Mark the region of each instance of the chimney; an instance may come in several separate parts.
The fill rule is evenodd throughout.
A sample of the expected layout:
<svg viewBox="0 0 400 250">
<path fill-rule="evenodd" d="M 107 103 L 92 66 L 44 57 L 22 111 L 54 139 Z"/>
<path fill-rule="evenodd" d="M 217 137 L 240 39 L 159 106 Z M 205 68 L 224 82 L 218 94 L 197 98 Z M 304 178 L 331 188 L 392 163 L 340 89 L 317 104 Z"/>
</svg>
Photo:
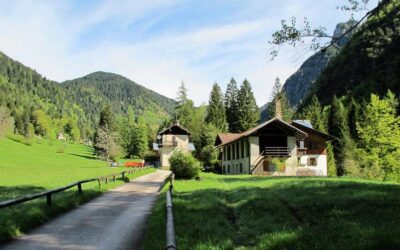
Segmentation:
<svg viewBox="0 0 400 250">
<path fill-rule="evenodd" d="M 281 98 L 279 97 L 277 97 L 275 101 L 275 117 L 282 120 L 282 113 Z"/>
</svg>

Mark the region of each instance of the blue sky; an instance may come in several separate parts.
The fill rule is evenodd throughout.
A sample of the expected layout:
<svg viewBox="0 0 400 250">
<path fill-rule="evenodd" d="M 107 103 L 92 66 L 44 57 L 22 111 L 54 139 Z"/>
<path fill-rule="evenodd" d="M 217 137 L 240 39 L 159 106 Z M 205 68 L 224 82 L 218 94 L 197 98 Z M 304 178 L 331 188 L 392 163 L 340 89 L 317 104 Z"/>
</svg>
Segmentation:
<svg viewBox="0 0 400 250">
<path fill-rule="evenodd" d="M 267 42 L 274 31 L 278 29 L 281 20 L 295 16 L 301 19 L 306 15 L 312 23 L 325 26 L 330 34 L 337 23 L 346 21 L 350 15 L 335 8 L 347 0 L 263 0 L 195 1 L 190 0 L 116 1 L 98 1 L 22 0 L 14 1 L 0 0 L 0 50 L 28 66 L 33 68 L 49 79 L 60 81 L 76 78 L 99 70 L 121 74 L 144 86 L 174 99 L 179 84 L 183 79 L 189 90 L 189 97 L 193 99 L 197 105 L 207 102 L 212 83 L 217 82 L 224 89 L 232 76 L 239 82 L 247 78 L 252 85 L 258 104 L 262 105 L 268 100 L 275 78 L 280 77 L 282 81 L 289 77 L 312 52 L 304 48 L 282 48 L 279 57 L 273 61 L 268 60 L 269 46 Z M 378 0 L 372 0 L 370 6 L 375 6 Z"/>
</svg>

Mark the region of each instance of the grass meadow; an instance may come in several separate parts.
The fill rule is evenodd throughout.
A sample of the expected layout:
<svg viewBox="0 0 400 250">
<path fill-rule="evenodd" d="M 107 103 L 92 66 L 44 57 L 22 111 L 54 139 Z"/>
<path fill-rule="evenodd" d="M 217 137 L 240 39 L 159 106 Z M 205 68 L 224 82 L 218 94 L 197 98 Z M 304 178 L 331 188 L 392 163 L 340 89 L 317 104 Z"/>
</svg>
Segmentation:
<svg viewBox="0 0 400 250">
<path fill-rule="evenodd" d="M 400 185 L 395 184 L 348 178 L 288 177 L 270 177 L 217 175 L 203 172 L 201 180 L 176 180 L 174 186 L 173 200 L 175 229 L 177 237 L 177 245 L 179 249 L 400 249 Z M 165 195 L 161 195 L 154 209 L 145 238 L 143 249 L 163 249 L 165 242 Z"/>
<path fill-rule="evenodd" d="M 34 140 L 30 146 L 16 141 L 4 138 L 0 140 L 0 201 L 16 198 L 27 194 L 31 194 L 66 185 L 84 179 L 122 172 L 125 168 L 121 167 L 111 168 L 103 161 L 96 159 L 93 155 L 93 149 L 84 145 L 38 139 Z M 99 195 L 108 189 L 113 188 L 141 175 L 154 171 L 154 169 L 150 169 L 127 176 L 124 180 L 119 178 L 114 182 L 103 184 L 99 187 L 97 182 L 82 184 L 83 194 L 79 196 L 76 187 L 58 194 L 52 195 L 53 203 L 51 207 L 46 206 L 46 197 L 7 208 L 0 209 L 0 241 L 6 241 L 25 232 L 34 226 L 42 224 L 57 215 L 81 204 Z"/>
</svg>

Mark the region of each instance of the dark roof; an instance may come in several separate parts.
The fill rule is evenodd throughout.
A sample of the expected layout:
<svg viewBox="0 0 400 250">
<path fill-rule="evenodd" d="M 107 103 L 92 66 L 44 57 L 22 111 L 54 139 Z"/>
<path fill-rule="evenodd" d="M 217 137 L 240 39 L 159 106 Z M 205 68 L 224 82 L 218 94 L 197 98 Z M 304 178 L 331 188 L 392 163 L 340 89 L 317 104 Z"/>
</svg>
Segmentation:
<svg viewBox="0 0 400 250">
<path fill-rule="evenodd" d="M 261 124 L 254 128 L 244 132 L 235 137 L 220 144 L 217 146 L 222 146 L 233 142 L 245 137 L 249 136 L 255 133 L 262 128 L 270 124 L 274 123 L 278 123 L 283 126 L 299 135 L 303 135 L 301 136 L 306 137 L 308 136 L 307 133 L 292 125 L 280 119 L 275 117 L 275 118 L 269 120 Z"/>
<path fill-rule="evenodd" d="M 185 128 L 178 124 L 175 124 L 171 126 L 160 131 L 159 134 L 160 135 L 168 134 L 179 135 L 191 135 L 191 133 Z"/>
<path fill-rule="evenodd" d="M 294 126 L 302 130 L 309 131 L 307 132 L 312 132 L 321 136 L 325 138 L 325 139 L 332 140 L 339 140 L 339 139 L 335 137 L 318 130 L 315 129 L 311 127 L 311 128 L 302 124 L 298 123 L 297 121 L 293 121 L 292 124 Z"/>
<path fill-rule="evenodd" d="M 218 134 L 215 142 L 215 146 L 217 146 L 221 144 L 226 143 L 228 141 L 234 140 L 236 137 L 240 136 L 240 134 L 234 133 L 220 133 L 222 134 Z"/>
</svg>

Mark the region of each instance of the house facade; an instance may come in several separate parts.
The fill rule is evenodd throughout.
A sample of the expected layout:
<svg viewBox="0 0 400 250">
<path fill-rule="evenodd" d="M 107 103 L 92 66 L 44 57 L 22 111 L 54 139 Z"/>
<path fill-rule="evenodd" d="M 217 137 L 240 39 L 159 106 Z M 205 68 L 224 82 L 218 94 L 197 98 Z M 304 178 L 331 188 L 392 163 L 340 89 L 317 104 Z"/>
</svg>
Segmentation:
<svg viewBox="0 0 400 250">
<path fill-rule="evenodd" d="M 327 142 L 335 138 L 312 128 L 308 121 L 296 121 L 288 123 L 278 118 L 274 118 L 262 124 L 241 134 L 218 134 L 215 145 L 220 149 L 220 160 L 223 173 L 230 174 L 247 174 L 270 175 L 295 176 L 327 176 Z"/>
<path fill-rule="evenodd" d="M 186 129 L 179 125 L 179 121 L 177 123 L 169 127 L 162 130 L 157 136 L 157 142 L 153 144 L 153 150 L 157 152 L 160 158 L 160 165 L 168 167 L 170 166 L 169 159 L 175 150 L 179 150 L 183 152 L 190 152 L 195 150 L 194 145 L 188 141 L 191 133 Z"/>
</svg>

